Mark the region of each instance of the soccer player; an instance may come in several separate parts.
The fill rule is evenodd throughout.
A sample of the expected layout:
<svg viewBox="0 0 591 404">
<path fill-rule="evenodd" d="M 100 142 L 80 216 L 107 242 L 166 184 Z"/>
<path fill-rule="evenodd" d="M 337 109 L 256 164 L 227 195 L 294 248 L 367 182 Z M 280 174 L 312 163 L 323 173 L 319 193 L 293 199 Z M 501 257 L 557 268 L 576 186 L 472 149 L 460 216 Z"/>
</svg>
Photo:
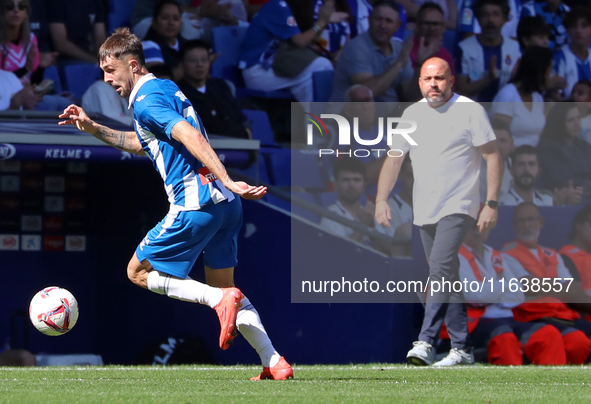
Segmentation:
<svg viewBox="0 0 591 404">
<path fill-rule="evenodd" d="M 180 300 L 205 304 L 215 309 L 221 323 L 220 348 L 227 349 L 239 330 L 261 357 L 263 372 L 252 380 L 293 378 L 292 368 L 275 350 L 253 305 L 234 285 L 233 273 L 237 254 L 237 235 L 242 223 L 242 210 L 240 200 L 235 194 L 247 199 L 260 199 L 266 192 L 266 187 L 255 187 L 242 182 L 233 182 L 209 143 L 207 135 L 191 104 L 172 81 L 158 79 L 147 71 L 141 41 L 127 28 L 120 28 L 104 42 L 99 51 L 99 61 L 106 82 L 113 86 L 121 97 L 128 97 L 134 108 L 135 132 L 119 132 L 93 122 L 79 106 L 71 105 L 59 116 L 66 119 L 59 125 L 70 124 L 121 150 L 148 156 L 163 179 L 171 206 L 167 216 L 149 232 L 137 248 L 127 267 L 128 276 L 133 283 L 148 290 Z M 204 255 L 206 284 L 195 281 L 187 276 L 202 251 Z"/>
<path fill-rule="evenodd" d="M 494 134 L 483 107 L 467 98 L 453 93 L 454 78 L 447 62 L 437 57 L 428 60 L 422 65 L 419 78 L 419 86 L 424 99 L 408 107 L 404 112 L 402 118 L 414 121 L 418 127 L 411 135 L 416 145 L 412 145 L 401 136 L 393 138 L 391 148 L 399 149 L 410 157 L 414 176 L 413 199 L 413 221 L 419 228 L 429 266 L 430 283 L 445 281 L 452 283 L 459 280 L 459 266 L 458 253 L 467 232 L 476 224 L 481 232 L 494 228 L 498 214 L 497 210 L 502 171 L 502 159 L 498 151 Z M 407 362 L 416 365 L 433 365 L 435 351 L 433 344 L 437 341 L 442 324 L 446 323 L 451 340 L 452 348 L 447 356 L 435 364 L 440 367 L 474 363 L 473 349 L 469 339 L 467 320 L 467 308 L 462 292 L 452 291 L 428 294 L 423 323 L 419 337 L 407 355 Z M 375 218 L 379 224 L 388 227 L 391 214 L 387 199 L 394 186 L 402 165 L 403 158 L 387 157 L 379 175 Z M 482 156 L 487 161 L 487 204 L 479 214 L 479 177 Z"/>
</svg>

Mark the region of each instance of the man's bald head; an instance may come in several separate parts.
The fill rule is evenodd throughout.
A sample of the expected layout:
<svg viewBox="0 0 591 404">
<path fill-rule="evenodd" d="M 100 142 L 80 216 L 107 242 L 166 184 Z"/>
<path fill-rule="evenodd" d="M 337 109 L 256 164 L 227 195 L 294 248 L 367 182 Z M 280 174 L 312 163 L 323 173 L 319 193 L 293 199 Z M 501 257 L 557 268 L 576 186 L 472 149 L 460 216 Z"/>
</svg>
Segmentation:
<svg viewBox="0 0 591 404">
<path fill-rule="evenodd" d="M 433 57 L 426 60 L 421 67 L 419 79 L 419 86 L 422 94 L 432 107 L 439 107 L 449 100 L 453 94 L 452 89 L 454 82 L 454 78 L 451 73 L 451 69 L 448 63 L 442 59 L 437 57 Z"/>
</svg>

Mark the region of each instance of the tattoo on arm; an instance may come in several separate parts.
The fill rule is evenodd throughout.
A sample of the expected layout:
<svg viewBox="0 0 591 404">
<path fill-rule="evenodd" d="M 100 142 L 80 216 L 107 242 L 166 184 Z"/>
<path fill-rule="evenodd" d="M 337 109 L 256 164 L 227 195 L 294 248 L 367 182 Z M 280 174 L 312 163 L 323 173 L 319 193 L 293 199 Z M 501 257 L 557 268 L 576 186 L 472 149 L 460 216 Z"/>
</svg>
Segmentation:
<svg viewBox="0 0 591 404">
<path fill-rule="evenodd" d="M 119 149 L 135 151 L 132 144 L 128 142 L 128 133 L 123 131 L 116 131 L 102 125 L 97 128 L 96 134 L 99 139 Z"/>
</svg>

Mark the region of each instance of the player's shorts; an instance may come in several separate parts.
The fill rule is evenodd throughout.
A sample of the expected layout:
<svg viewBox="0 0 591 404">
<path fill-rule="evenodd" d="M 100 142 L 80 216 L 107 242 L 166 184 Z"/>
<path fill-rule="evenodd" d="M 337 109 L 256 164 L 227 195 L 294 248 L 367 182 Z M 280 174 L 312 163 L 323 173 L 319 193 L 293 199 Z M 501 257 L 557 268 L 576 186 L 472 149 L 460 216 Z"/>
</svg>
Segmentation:
<svg viewBox="0 0 591 404">
<path fill-rule="evenodd" d="M 231 201 L 209 205 L 199 210 L 187 211 L 181 211 L 171 208 L 167 216 L 152 229 L 148 233 L 136 249 L 136 256 L 140 262 L 147 259 L 155 270 L 183 279 L 187 277 L 199 256 L 203 252 L 205 265 L 213 269 L 219 269 L 237 266 L 237 236 L 242 224 L 242 210 L 240 198 L 236 197 Z"/>
</svg>

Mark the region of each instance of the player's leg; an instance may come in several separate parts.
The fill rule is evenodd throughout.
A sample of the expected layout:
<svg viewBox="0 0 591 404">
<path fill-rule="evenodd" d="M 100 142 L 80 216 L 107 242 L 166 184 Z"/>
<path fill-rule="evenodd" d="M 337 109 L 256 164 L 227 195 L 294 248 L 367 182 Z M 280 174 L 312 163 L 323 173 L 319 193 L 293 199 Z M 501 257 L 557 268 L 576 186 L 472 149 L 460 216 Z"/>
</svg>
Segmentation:
<svg viewBox="0 0 591 404">
<path fill-rule="evenodd" d="M 242 212 L 240 200 L 235 200 L 225 205 L 226 222 L 205 248 L 205 253 L 204 257 L 206 282 L 211 286 L 222 287 L 234 287 L 234 267 L 237 262 L 237 235 L 242 223 Z M 259 314 L 246 296 L 241 301 L 242 305 L 237 315 L 236 324 L 239 331 L 260 356 L 264 372 L 255 379 L 285 379 L 293 377 L 293 369 L 275 349 L 261 321 Z"/>
<path fill-rule="evenodd" d="M 215 234 L 223 221 L 217 211 L 222 211 L 214 206 L 207 210 L 171 212 L 149 232 L 137 248 L 135 253 L 128 265 L 128 276 L 132 282 L 151 291 L 184 301 L 206 304 L 215 309 L 221 324 L 220 345 L 221 349 L 227 349 L 236 334 L 236 318 L 242 294 L 235 288 L 220 289 L 191 279 L 188 274 L 205 246 Z"/>
</svg>

